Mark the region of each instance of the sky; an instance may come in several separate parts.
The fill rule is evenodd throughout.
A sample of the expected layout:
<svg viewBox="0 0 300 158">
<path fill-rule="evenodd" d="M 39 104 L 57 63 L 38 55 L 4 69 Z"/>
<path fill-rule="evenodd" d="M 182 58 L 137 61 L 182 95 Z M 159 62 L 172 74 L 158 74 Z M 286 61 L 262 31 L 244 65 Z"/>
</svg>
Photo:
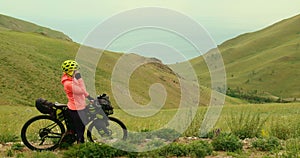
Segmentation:
<svg viewBox="0 0 300 158">
<path fill-rule="evenodd" d="M 0 0 L 0 13 L 27 21 L 56 30 L 63 32 L 70 37 L 77 43 L 83 43 L 87 36 L 93 29 L 106 20 L 115 15 L 124 11 L 142 7 L 157 7 L 171 9 L 187 16 L 199 23 L 209 34 L 214 42 L 218 45 L 225 41 L 244 33 L 257 31 L 274 23 L 287 18 L 300 14 L 300 0 L 251 0 L 192 0 L 132 0 L 107 0 L 103 1 L 97 0 L 53 0 L 49 1 L 33 0 L 16 1 L 8 0 Z"/>
</svg>

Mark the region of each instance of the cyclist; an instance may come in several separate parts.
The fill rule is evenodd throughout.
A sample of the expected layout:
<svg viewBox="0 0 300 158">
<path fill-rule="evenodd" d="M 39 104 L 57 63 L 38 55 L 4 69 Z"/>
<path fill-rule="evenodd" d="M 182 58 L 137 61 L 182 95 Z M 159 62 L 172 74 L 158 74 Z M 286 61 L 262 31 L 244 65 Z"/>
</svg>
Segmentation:
<svg viewBox="0 0 300 158">
<path fill-rule="evenodd" d="M 77 62 L 73 60 L 67 60 L 63 62 L 61 66 L 63 73 L 61 80 L 61 82 L 64 86 L 64 90 L 68 99 L 68 104 L 67 102 L 68 110 L 68 114 L 71 120 L 71 122 L 77 135 L 77 143 L 84 143 L 84 136 L 85 126 L 88 122 L 87 111 L 85 99 L 87 98 L 91 103 L 95 100 L 89 94 L 86 90 L 85 84 L 83 79 L 82 79 L 79 71 L 79 66 Z"/>
</svg>

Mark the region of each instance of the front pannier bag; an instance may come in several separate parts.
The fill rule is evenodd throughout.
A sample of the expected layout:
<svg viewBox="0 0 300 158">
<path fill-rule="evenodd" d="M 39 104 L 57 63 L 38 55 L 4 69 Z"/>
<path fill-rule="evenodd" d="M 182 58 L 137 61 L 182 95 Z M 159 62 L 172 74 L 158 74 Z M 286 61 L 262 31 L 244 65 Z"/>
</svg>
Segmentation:
<svg viewBox="0 0 300 158">
<path fill-rule="evenodd" d="M 106 115 L 110 115 L 113 114 L 113 108 L 109 99 L 109 96 L 105 94 L 103 94 L 97 97 L 98 101 L 101 106 L 103 110 Z"/>
</svg>

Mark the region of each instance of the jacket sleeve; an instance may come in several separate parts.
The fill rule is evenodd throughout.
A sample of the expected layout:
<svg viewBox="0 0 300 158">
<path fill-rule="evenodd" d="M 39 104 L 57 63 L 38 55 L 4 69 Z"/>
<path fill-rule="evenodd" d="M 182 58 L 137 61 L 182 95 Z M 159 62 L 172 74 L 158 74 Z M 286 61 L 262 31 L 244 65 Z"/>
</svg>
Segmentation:
<svg viewBox="0 0 300 158">
<path fill-rule="evenodd" d="M 89 94 L 86 90 L 86 87 L 82 78 L 81 78 L 77 80 L 78 82 L 79 87 L 85 92 L 84 94 L 86 98 Z"/>
<path fill-rule="evenodd" d="M 77 82 L 79 83 L 73 82 L 67 81 L 69 82 L 65 82 L 64 84 L 65 90 L 73 93 L 74 94 L 82 94 L 86 97 L 90 94 L 87 92 L 84 84 L 82 80 L 81 82 L 83 83 Z"/>
</svg>

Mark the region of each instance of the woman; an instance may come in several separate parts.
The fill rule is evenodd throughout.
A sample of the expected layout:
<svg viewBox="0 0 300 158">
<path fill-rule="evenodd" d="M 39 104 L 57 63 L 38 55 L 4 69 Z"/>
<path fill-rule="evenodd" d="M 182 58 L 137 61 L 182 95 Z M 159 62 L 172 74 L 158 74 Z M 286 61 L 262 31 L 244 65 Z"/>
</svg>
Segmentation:
<svg viewBox="0 0 300 158">
<path fill-rule="evenodd" d="M 77 62 L 73 60 L 67 60 L 63 62 L 61 67 L 63 72 L 63 75 L 61 79 L 61 83 L 63 84 L 66 95 L 67 95 L 68 101 L 67 106 L 68 104 L 68 112 L 71 119 L 71 122 L 77 135 L 77 143 L 84 143 L 84 136 L 85 126 L 88 122 L 88 119 L 86 115 L 86 104 L 85 100 L 86 98 L 92 102 L 94 100 L 89 94 L 86 90 L 86 88 L 83 80 L 78 70 L 79 66 Z"/>
</svg>

